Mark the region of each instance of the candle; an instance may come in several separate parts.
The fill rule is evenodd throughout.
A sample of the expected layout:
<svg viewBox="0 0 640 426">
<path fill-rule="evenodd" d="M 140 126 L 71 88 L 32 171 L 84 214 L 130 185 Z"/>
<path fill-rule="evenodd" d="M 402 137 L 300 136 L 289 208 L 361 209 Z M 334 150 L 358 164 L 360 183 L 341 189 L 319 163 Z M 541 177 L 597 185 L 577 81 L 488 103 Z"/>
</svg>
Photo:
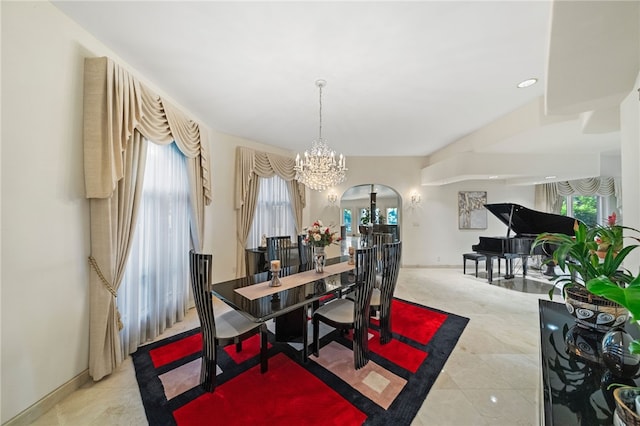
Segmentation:
<svg viewBox="0 0 640 426">
<path fill-rule="evenodd" d="M 271 270 L 279 270 L 280 268 L 280 260 L 272 260 L 270 264 L 271 264 Z"/>
</svg>

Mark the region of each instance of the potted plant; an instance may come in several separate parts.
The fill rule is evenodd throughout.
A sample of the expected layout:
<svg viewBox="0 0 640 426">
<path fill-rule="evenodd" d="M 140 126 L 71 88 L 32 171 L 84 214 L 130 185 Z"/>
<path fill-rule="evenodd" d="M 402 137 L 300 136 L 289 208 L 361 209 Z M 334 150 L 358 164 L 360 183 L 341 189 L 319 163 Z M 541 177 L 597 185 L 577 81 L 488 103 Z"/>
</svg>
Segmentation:
<svg viewBox="0 0 640 426">
<path fill-rule="evenodd" d="M 625 286 L 621 286 L 616 282 L 605 276 L 600 276 L 587 281 L 586 286 L 589 291 L 596 295 L 617 303 L 627 309 L 630 314 L 630 321 L 640 327 L 638 321 L 640 318 L 640 276 L 636 276 Z M 616 406 L 616 412 L 625 424 L 630 425 L 636 425 L 640 424 L 640 414 L 639 410 L 640 400 L 640 388 L 632 386 L 625 386 L 614 389 L 613 393 Z M 640 341 L 636 339 L 630 342 L 627 349 L 631 356 L 636 356 L 640 355 Z M 622 353 L 618 356 L 624 357 L 628 357 Z M 623 363 L 629 363 L 629 360 L 623 360 Z"/>
<path fill-rule="evenodd" d="M 369 224 L 370 220 L 370 214 L 369 209 L 366 209 L 361 218 L 360 221 L 362 225 L 366 226 Z"/>
<path fill-rule="evenodd" d="M 574 236 L 557 233 L 542 233 L 535 240 L 531 249 L 543 245 L 554 249 L 551 261 L 563 272 L 552 277 L 555 283 L 549 294 L 551 299 L 556 286 L 562 286 L 565 302 L 570 313 L 575 317 L 578 324 L 599 330 L 605 331 L 626 321 L 629 312 L 615 301 L 598 295 L 588 289 L 586 284 L 597 278 L 606 279 L 613 285 L 621 289 L 625 287 L 635 279 L 632 274 L 621 266 L 624 259 L 637 245 L 623 247 L 623 238 L 627 237 L 640 241 L 637 237 L 623 236 L 623 230 L 639 231 L 616 224 L 616 215 L 611 215 L 606 226 L 597 225 L 590 227 L 576 219 L 574 226 Z"/>
</svg>

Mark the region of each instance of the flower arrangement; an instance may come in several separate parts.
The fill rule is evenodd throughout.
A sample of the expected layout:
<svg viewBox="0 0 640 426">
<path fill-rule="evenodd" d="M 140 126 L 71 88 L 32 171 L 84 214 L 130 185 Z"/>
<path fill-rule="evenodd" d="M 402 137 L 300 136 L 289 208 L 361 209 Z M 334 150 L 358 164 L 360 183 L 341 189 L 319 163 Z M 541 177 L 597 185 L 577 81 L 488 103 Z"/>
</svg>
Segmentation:
<svg viewBox="0 0 640 426">
<path fill-rule="evenodd" d="M 608 218 L 606 227 L 600 227 L 594 239 L 597 244 L 597 251 L 602 253 L 607 251 L 609 247 L 613 247 L 614 254 L 618 252 L 623 248 L 623 227 L 616 224 L 617 218 L 616 214 L 614 211 Z"/>
<path fill-rule="evenodd" d="M 333 231 L 330 226 L 324 226 L 320 220 L 316 220 L 310 227 L 305 228 L 305 232 L 307 233 L 307 237 L 305 239 L 305 243 L 317 247 L 325 247 L 333 243 L 340 241 L 341 239 L 337 232 Z"/>
<path fill-rule="evenodd" d="M 635 276 L 624 269 L 625 279 L 623 283 L 610 276 L 603 274 L 589 279 L 585 284 L 587 289 L 592 293 L 619 304 L 628 310 L 631 315 L 631 322 L 640 326 L 640 295 L 640 276 Z M 616 218 L 614 213 L 609 219 L 609 226 L 610 234 L 600 236 L 600 246 L 606 245 L 606 253 L 604 261 L 626 257 L 633 250 L 640 246 L 636 244 L 623 247 L 623 238 L 630 238 L 636 242 L 640 242 L 640 238 L 623 234 L 623 230 L 627 230 L 639 233 L 637 229 L 621 226 L 615 224 Z M 628 348 L 632 354 L 640 354 L 640 340 L 633 340 Z"/>
</svg>

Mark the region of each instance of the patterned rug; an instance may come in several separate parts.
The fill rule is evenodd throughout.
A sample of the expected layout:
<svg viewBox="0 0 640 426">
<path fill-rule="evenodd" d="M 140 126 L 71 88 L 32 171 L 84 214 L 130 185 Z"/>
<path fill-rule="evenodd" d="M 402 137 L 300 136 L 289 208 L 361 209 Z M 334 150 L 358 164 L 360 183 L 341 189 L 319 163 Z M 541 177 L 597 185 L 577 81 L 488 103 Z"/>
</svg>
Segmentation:
<svg viewBox="0 0 640 426">
<path fill-rule="evenodd" d="M 394 339 L 386 345 L 379 345 L 378 323 L 373 319 L 369 338 L 370 362 L 360 370 L 354 370 L 350 335 L 341 335 L 331 328 L 324 326 L 319 357 L 311 356 L 308 364 L 301 363 L 300 346 L 276 342 L 270 333 L 269 368 L 267 373 L 261 375 L 259 364 L 259 336 L 244 341 L 240 354 L 233 344 L 219 351 L 217 386 L 214 393 L 203 392 L 198 385 L 202 340 L 199 328 L 142 347 L 132 355 L 144 407 L 150 425 L 317 425 L 410 425 L 468 322 L 466 318 L 394 298 L 392 309 Z"/>
</svg>

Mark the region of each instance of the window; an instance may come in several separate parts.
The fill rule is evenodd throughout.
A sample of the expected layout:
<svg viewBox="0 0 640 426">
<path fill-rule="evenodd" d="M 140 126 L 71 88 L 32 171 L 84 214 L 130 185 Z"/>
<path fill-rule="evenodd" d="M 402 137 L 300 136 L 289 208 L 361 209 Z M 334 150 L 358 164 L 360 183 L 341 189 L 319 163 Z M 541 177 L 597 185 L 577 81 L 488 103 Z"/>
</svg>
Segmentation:
<svg viewBox="0 0 640 426">
<path fill-rule="evenodd" d="M 149 141 L 148 146 L 142 195 L 135 232 L 122 283 L 118 291 L 117 304 L 124 327 L 121 333 L 122 351 L 124 356 L 135 351 L 139 345 L 151 340 L 175 323 L 183 319 L 189 300 L 189 270 L 188 253 L 191 247 L 189 188 L 185 158 L 174 144 L 162 146 Z"/>
<path fill-rule="evenodd" d="M 397 219 L 398 217 L 397 207 L 392 207 L 394 208 L 387 208 L 386 211 L 386 223 L 390 225 L 397 225 L 398 223 Z"/>
<path fill-rule="evenodd" d="M 614 195 L 605 197 L 596 195 L 572 195 L 566 197 L 561 208 L 561 214 L 579 219 L 586 224 L 592 226 L 596 224 L 605 225 L 607 218 L 614 210 L 618 213 L 616 207 L 616 198 Z"/>
<path fill-rule="evenodd" d="M 253 220 L 252 226 L 247 239 L 247 248 L 259 247 L 261 242 L 262 235 L 271 236 L 281 236 L 288 235 L 292 237 L 292 241 L 296 241 L 296 227 L 287 182 L 275 174 L 272 178 L 259 178 L 259 190 L 255 214 Z"/>
<path fill-rule="evenodd" d="M 347 208 L 343 209 L 343 223 L 345 227 L 345 232 L 349 234 L 352 232 L 352 213 L 351 209 L 345 209 Z"/>
</svg>

